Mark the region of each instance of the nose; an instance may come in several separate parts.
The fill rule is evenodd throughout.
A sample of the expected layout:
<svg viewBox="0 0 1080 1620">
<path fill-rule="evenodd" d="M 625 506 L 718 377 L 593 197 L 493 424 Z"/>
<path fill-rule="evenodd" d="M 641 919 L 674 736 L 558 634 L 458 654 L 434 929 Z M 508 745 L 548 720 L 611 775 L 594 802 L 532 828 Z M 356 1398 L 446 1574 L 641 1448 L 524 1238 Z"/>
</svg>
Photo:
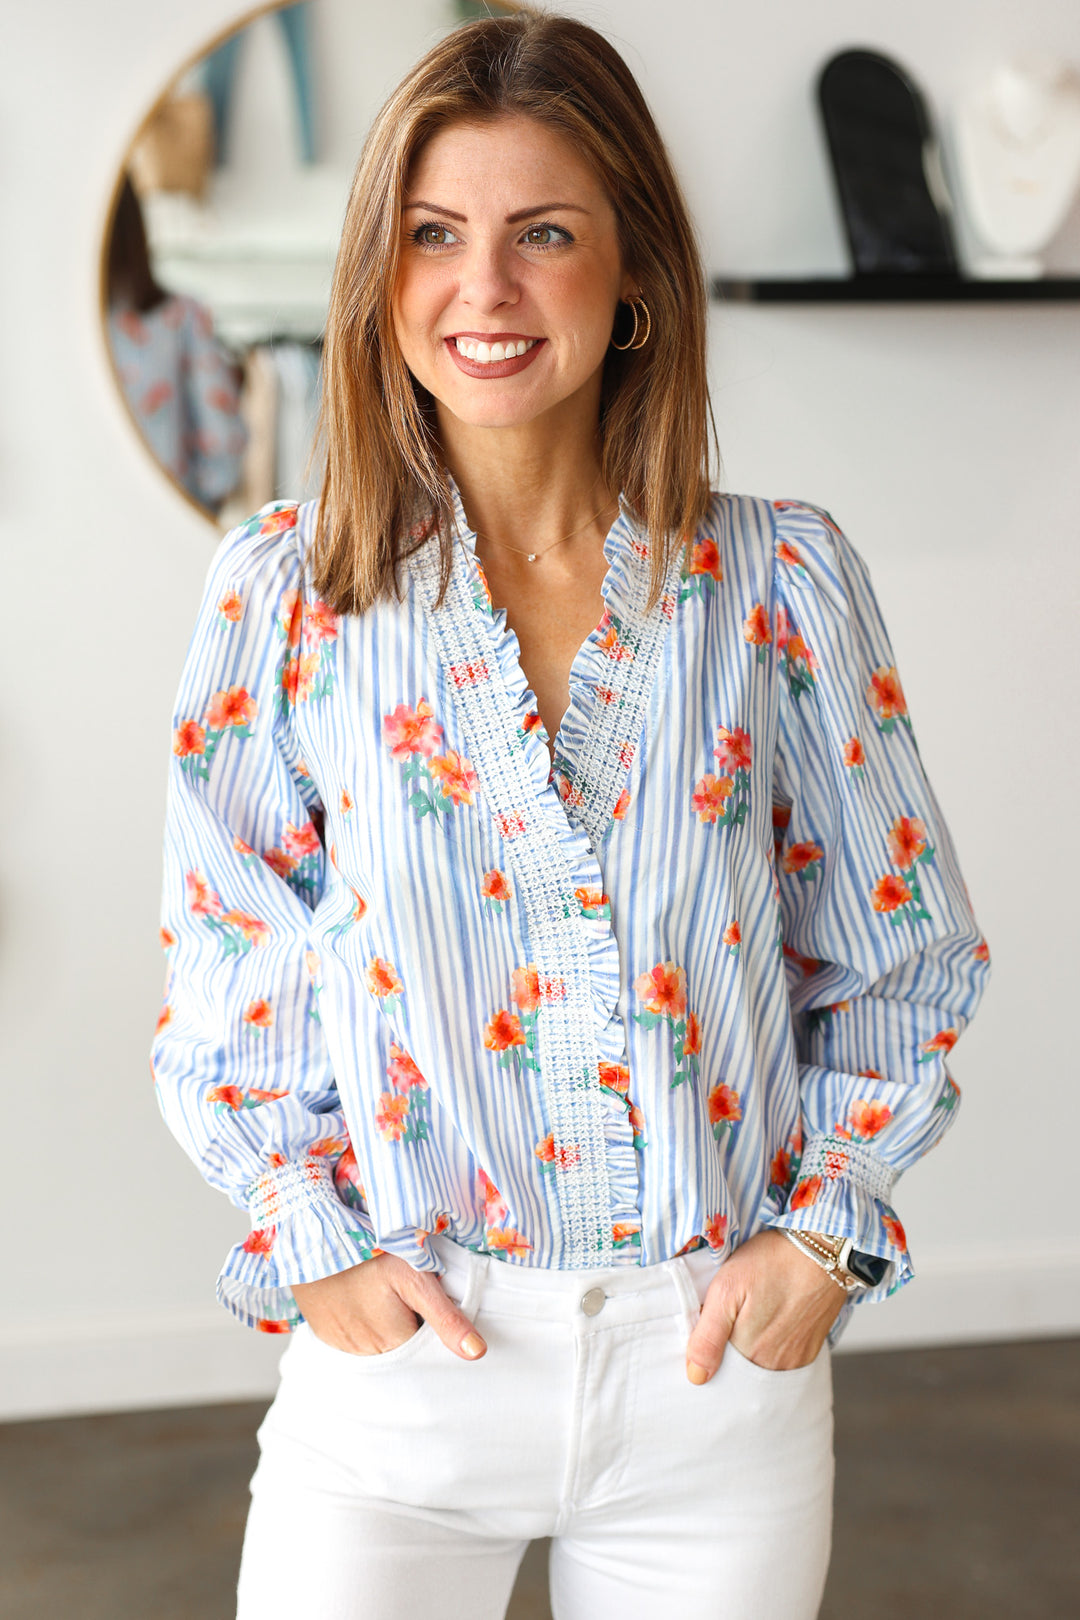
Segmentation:
<svg viewBox="0 0 1080 1620">
<path fill-rule="evenodd" d="M 479 241 L 473 244 L 461 268 L 459 295 L 463 303 L 479 311 L 491 310 L 515 303 L 520 295 L 512 257 L 497 244 Z"/>
</svg>

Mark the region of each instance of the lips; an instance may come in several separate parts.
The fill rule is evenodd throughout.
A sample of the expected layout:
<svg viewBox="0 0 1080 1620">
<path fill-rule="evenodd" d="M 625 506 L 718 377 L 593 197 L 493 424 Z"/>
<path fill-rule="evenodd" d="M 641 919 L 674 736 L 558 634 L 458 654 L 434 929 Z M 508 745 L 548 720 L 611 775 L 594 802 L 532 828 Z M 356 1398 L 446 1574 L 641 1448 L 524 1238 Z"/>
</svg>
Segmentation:
<svg viewBox="0 0 1080 1620">
<path fill-rule="evenodd" d="M 514 375 L 530 366 L 546 345 L 546 339 L 511 333 L 482 335 L 462 333 L 444 339 L 447 351 L 459 369 L 472 378 L 494 380 Z"/>
</svg>

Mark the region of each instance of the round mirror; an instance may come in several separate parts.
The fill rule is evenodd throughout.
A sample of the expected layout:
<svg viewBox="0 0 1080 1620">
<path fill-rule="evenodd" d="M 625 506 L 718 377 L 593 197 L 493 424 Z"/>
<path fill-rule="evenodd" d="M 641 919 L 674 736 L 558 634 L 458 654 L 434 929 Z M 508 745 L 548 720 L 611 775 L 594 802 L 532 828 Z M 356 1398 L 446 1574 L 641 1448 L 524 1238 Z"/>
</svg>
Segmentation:
<svg viewBox="0 0 1080 1620">
<path fill-rule="evenodd" d="M 377 5 L 374 0 L 306 0 L 299 4 L 271 4 L 248 16 L 179 69 L 137 129 L 116 180 L 103 239 L 100 276 L 102 317 L 116 380 L 134 425 L 150 453 L 182 494 L 217 524 L 230 526 L 275 497 L 304 498 L 316 492 L 316 475 L 307 467 L 318 403 L 320 353 L 332 268 L 351 177 L 371 118 L 412 62 L 447 29 L 489 7 L 466 0 L 410 0 L 405 6 Z"/>
</svg>

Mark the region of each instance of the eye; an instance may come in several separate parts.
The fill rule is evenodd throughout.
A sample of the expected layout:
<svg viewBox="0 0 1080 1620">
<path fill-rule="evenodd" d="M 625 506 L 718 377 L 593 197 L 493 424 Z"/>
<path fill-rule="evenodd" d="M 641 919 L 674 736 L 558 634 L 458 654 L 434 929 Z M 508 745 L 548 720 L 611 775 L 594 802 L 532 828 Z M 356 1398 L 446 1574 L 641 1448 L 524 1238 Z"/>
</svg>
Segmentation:
<svg viewBox="0 0 1080 1620">
<path fill-rule="evenodd" d="M 569 231 L 550 223 L 539 223 L 527 228 L 522 239 L 526 245 L 541 248 L 556 247 L 572 243 L 574 239 Z"/>
<path fill-rule="evenodd" d="M 411 240 L 417 245 L 424 248 L 436 249 L 454 244 L 459 240 L 448 227 L 432 221 L 420 223 L 411 233 Z"/>
</svg>

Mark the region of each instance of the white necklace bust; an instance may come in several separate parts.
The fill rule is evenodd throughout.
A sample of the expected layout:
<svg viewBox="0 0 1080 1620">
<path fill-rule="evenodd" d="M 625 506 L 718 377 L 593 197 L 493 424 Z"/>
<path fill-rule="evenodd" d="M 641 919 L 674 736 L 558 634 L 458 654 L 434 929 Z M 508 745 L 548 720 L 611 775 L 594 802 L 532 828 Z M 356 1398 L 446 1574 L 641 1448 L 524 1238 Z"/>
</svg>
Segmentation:
<svg viewBox="0 0 1080 1620">
<path fill-rule="evenodd" d="M 953 116 L 950 147 L 969 272 L 979 277 L 1035 277 L 1042 274 L 1041 253 L 1066 218 L 1080 178 L 1080 81 L 1065 63 L 1046 57 L 1029 57 L 1005 64 L 960 102 Z"/>
</svg>

